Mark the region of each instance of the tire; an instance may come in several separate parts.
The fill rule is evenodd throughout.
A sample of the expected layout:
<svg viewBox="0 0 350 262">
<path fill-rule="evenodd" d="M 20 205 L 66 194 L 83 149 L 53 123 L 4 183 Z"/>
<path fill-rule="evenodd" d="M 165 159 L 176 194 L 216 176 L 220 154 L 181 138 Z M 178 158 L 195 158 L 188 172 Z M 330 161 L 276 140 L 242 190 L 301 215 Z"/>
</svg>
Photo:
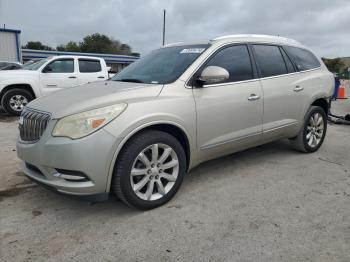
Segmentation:
<svg viewBox="0 0 350 262">
<path fill-rule="evenodd" d="M 307 112 L 305 116 L 303 126 L 300 131 L 298 135 L 294 138 L 290 139 L 290 142 L 293 148 L 296 150 L 307 153 L 311 153 L 317 151 L 321 146 L 324 140 L 326 134 L 327 128 L 327 116 L 325 112 L 321 107 L 317 106 L 311 106 Z"/>
<path fill-rule="evenodd" d="M 182 183 L 186 170 L 186 159 L 184 150 L 182 146 L 176 138 L 169 134 L 161 131 L 153 130 L 149 130 L 136 135 L 128 141 L 119 155 L 115 165 L 112 183 L 112 189 L 119 199 L 128 205 L 143 210 L 152 209 L 160 206 L 166 203 L 175 195 Z M 153 155 L 153 151 L 158 153 Z"/>
<path fill-rule="evenodd" d="M 1 102 L 1 104 L 4 110 L 8 113 L 12 115 L 20 115 L 23 110 L 24 106 L 25 106 L 31 101 L 34 99 L 33 95 L 28 91 L 24 89 L 14 88 L 16 89 L 11 89 L 6 92 L 3 96 Z"/>
</svg>

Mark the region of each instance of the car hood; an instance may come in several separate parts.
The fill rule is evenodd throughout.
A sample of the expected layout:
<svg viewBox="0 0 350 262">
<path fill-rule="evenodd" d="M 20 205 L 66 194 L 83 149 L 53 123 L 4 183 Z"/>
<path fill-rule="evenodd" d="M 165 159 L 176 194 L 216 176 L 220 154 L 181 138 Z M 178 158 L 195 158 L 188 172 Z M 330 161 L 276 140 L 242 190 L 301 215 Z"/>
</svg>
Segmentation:
<svg viewBox="0 0 350 262">
<path fill-rule="evenodd" d="M 113 81 L 106 81 L 100 82 L 91 83 L 62 90 L 53 93 L 39 98 L 28 104 L 28 108 L 30 108 L 51 113 L 52 119 L 60 118 L 69 115 L 105 106 L 127 102 L 125 103 L 132 102 L 136 100 L 143 100 L 158 96 L 163 86 L 164 85 L 158 85 Z"/>
<path fill-rule="evenodd" d="M 29 70 L 0 70 L 0 81 L 5 80 L 11 78 L 15 78 L 24 76 L 33 76 L 38 74 L 38 72 L 37 71 Z"/>
</svg>

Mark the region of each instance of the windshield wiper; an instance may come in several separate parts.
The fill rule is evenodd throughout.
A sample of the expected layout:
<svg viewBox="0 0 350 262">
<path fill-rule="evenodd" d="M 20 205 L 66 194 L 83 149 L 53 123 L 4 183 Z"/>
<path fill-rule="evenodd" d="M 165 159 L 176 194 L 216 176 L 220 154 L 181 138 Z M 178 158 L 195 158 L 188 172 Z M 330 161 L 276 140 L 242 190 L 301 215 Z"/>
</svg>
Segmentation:
<svg viewBox="0 0 350 262">
<path fill-rule="evenodd" d="M 122 79 L 118 79 L 115 81 L 130 82 L 139 83 L 143 83 L 145 82 L 139 79 L 129 78 L 124 78 Z"/>
</svg>

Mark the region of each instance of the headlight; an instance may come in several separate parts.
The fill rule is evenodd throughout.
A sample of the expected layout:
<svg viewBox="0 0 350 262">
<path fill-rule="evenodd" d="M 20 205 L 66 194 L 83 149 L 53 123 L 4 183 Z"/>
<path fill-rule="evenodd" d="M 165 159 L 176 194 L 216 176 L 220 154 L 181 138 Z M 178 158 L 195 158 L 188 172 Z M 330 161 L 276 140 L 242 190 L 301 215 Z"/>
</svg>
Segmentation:
<svg viewBox="0 0 350 262">
<path fill-rule="evenodd" d="M 118 116 L 124 111 L 128 104 L 123 103 L 119 104 L 100 108 L 68 116 L 58 120 L 52 133 L 53 136 L 58 137 L 68 137 L 73 139 L 77 139 L 88 135 L 103 127 Z"/>
</svg>

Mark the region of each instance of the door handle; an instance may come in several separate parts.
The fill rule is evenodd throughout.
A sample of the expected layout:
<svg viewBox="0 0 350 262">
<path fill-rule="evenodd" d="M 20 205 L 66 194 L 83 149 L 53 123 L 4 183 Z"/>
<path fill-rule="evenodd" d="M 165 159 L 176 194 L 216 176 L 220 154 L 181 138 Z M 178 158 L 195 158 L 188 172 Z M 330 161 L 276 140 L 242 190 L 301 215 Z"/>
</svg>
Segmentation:
<svg viewBox="0 0 350 262">
<path fill-rule="evenodd" d="M 102 78 L 101 79 L 106 77 L 102 76 L 99 76 L 98 78 Z"/>
<path fill-rule="evenodd" d="M 253 94 L 251 94 L 248 98 L 249 101 L 254 101 L 260 99 L 260 96 Z"/>
<path fill-rule="evenodd" d="M 293 90 L 293 91 L 298 92 L 302 91 L 304 88 L 299 86 L 296 86 Z"/>
<path fill-rule="evenodd" d="M 77 77 L 75 76 L 70 76 L 67 78 L 74 79 Z"/>
</svg>

